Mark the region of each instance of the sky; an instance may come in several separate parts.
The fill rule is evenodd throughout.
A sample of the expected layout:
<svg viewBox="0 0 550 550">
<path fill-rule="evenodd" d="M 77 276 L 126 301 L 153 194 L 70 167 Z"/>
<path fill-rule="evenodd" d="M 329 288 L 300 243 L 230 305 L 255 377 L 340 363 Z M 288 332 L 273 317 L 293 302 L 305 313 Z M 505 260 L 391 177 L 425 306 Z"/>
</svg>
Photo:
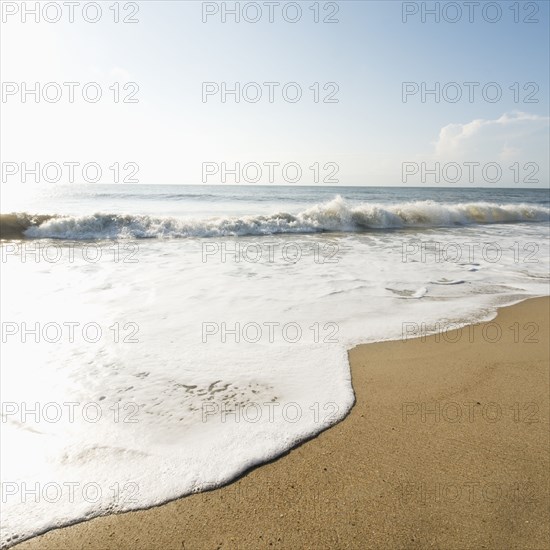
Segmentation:
<svg viewBox="0 0 550 550">
<path fill-rule="evenodd" d="M 549 2 L 402 2 L 398 1 L 202 2 L 187 0 L 119 2 L 116 11 L 112 0 L 94 3 L 102 8 L 76 6 L 71 23 L 69 10 L 61 1 L 36 15 L 23 15 L 25 6 L 31 10 L 37 2 L 2 2 L 0 69 L 2 84 L 0 151 L 3 183 L 21 181 L 23 167 L 50 166 L 44 176 L 66 183 L 71 174 L 65 163 L 75 163 L 74 179 L 93 180 L 96 164 L 101 169 L 100 183 L 120 181 L 167 184 L 236 183 L 233 171 L 239 162 L 239 183 L 294 183 L 305 184 L 376 185 L 512 187 L 549 187 Z M 47 90 L 51 102 L 21 92 L 38 84 L 40 92 Z M 221 95 L 221 87 L 234 88 L 237 82 L 248 96 Z M 102 99 L 94 103 L 85 100 L 81 92 L 87 83 L 91 99 L 99 87 Z M 74 102 L 70 103 L 68 82 L 76 82 Z M 439 87 L 439 98 L 422 92 Z M 240 7 L 240 22 L 228 10 Z M 303 96 L 293 102 L 298 87 L 290 83 L 297 83 Z M 439 19 L 427 12 L 439 6 Z M 81 167 L 93 163 L 91 172 Z"/>
</svg>

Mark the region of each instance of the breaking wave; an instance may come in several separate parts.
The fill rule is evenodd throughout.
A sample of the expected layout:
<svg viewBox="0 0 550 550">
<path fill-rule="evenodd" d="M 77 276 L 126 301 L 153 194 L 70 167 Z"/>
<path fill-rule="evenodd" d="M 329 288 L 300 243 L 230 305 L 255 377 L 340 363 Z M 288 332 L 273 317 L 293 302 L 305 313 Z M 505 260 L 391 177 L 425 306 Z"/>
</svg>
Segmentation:
<svg viewBox="0 0 550 550">
<path fill-rule="evenodd" d="M 324 232 L 366 232 L 373 230 L 412 228 L 450 227 L 463 225 L 532 222 L 542 222 L 550 220 L 550 208 L 527 204 L 494 204 L 483 202 L 444 204 L 431 201 L 421 201 L 390 205 L 366 203 L 350 204 L 338 196 L 331 201 L 317 204 L 296 214 L 282 212 L 265 215 L 251 215 L 236 217 L 221 217 L 204 219 L 184 219 L 143 215 L 97 213 L 83 216 L 43 215 L 33 215 L 26 213 L 1 214 L 0 218 L 1 224 L 1 238 L 6 239 L 29 238 L 48 238 L 82 240 L 132 238 L 170 238 L 266 235 L 291 233 L 302 234 Z"/>
</svg>

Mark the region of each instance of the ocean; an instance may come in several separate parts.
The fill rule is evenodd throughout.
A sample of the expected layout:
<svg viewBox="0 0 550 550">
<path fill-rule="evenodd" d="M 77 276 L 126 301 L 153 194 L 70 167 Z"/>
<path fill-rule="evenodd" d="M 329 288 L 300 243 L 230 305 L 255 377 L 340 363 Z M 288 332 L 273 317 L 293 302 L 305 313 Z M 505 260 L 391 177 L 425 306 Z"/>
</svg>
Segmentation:
<svg viewBox="0 0 550 550">
<path fill-rule="evenodd" d="M 46 530 L 107 513 L 143 508 L 227 483 L 255 465 L 269 461 L 344 418 L 354 403 L 347 353 L 356 344 L 427 335 L 491 319 L 498 307 L 549 293 L 549 190 L 537 189 L 114 185 L 76 185 L 2 190 L 2 358 L 1 383 L 2 419 L 2 544 L 8 546 Z M 519 338 L 533 337 L 531 327 L 496 327 L 488 337 L 498 342 L 499 332 L 514 330 Z"/>
</svg>

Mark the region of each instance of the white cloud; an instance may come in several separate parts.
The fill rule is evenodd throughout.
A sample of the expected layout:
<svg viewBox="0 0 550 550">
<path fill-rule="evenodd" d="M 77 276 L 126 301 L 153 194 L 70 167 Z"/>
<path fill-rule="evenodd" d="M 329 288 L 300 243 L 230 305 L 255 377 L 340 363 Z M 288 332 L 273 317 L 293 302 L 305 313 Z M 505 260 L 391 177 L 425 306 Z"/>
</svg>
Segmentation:
<svg viewBox="0 0 550 550">
<path fill-rule="evenodd" d="M 524 112 L 514 111 L 505 113 L 494 119 L 479 118 L 463 123 L 450 123 L 441 128 L 437 140 L 431 143 L 431 148 L 414 155 L 407 155 L 407 161 L 401 164 L 401 179 L 403 183 L 418 185 L 506 187 L 514 186 L 535 187 L 547 187 L 549 182 L 550 117 Z"/>
<path fill-rule="evenodd" d="M 450 160 L 454 161 L 467 160 L 517 160 L 525 155 L 541 149 L 547 135 L 550 118 L 523 112 L 505 113 L 497 119 L 476 119 L 465 124 L 453 123 L 443 127 L 440 131 L 438 139 L 434 144 L 434 156 L 439 160 Z"/>
</svg>

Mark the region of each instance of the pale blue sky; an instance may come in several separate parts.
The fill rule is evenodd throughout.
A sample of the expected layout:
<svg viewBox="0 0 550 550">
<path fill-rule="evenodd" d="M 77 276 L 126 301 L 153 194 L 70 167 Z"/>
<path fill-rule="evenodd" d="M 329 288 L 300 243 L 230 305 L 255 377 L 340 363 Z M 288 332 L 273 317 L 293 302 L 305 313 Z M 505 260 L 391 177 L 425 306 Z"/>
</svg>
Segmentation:
<svg viewBox="0 0 550 550">
<path fill-rule="evenodd" d="M 485 21 L 478 5 L 473 23 L 468 22 L 466 8 L 460 23 L 434 22 L 432 16 L 423 24 L 418 13 L 402 23 L 402 1 L 339 1 L 338 24 L 313 24 L 312 0 L 301 1 L 303 16 L 296 24 L 285 22 L 275 7 L 275 23 L 267 22 L 267 8 L 259 23 L 221 23 L 219 14 L 202 23 L 203 2 L 170 0 L 139 2 L 138 24 L 114 24 L 106 1 L 102 19 L 94 24 L 83 22 L 77 10 L 76 23 L 23 23 L 13 15 L 2 25 L 1 54 L 3 82 L 98 81 L 106 92 L 113 81 L 139 83 L 139 104 L 90 103 L 21 103 L 16 95 L 2 104 L 2 161 L 48 161 L 77 160 L 104 163 L 135 161 L 140 165 L 139 180 L 143 183 L 201 183 L 202 162 L 297 162 L 305 169 L 314 162 L 336 162 L 340 167 L 338 178 L 343 185 L 402 185 L 402 162 L 500 162 L 503 168 L 501 186 L 514 185 L 510 164 L 538 163 L 540 186 L 548 186 L 549 2 L 531 2 L 538 10 L 538 23 L 514 23 L 513 2 L 499 2 L 503 16 L 496 24 Z M 305 97 L 294 105 L 277 96 L 275 103 L 221 103 L 219 96 L 201 102 L 202 82 L 299 82 Z M 502 87 L 502 99 L 494 104 L 484 100 L 478 87 L 474 102 L 421 102 L 418 95 L 402 102 L 402 82 L 430 83 L 496 82 Z M 312 103 L 309 85 L 333 81 L 339 85 L 338 104 Z M 529 81 L 538 84 L 537 103 L 516 103 L 509 87 L 517 81 L 521 87 Z M 527 2 L 520 3 L 520 18 L 528 16 Z M 419 179 L 410 178 L 407 184 L 423 184 Z"/>
</svg>

